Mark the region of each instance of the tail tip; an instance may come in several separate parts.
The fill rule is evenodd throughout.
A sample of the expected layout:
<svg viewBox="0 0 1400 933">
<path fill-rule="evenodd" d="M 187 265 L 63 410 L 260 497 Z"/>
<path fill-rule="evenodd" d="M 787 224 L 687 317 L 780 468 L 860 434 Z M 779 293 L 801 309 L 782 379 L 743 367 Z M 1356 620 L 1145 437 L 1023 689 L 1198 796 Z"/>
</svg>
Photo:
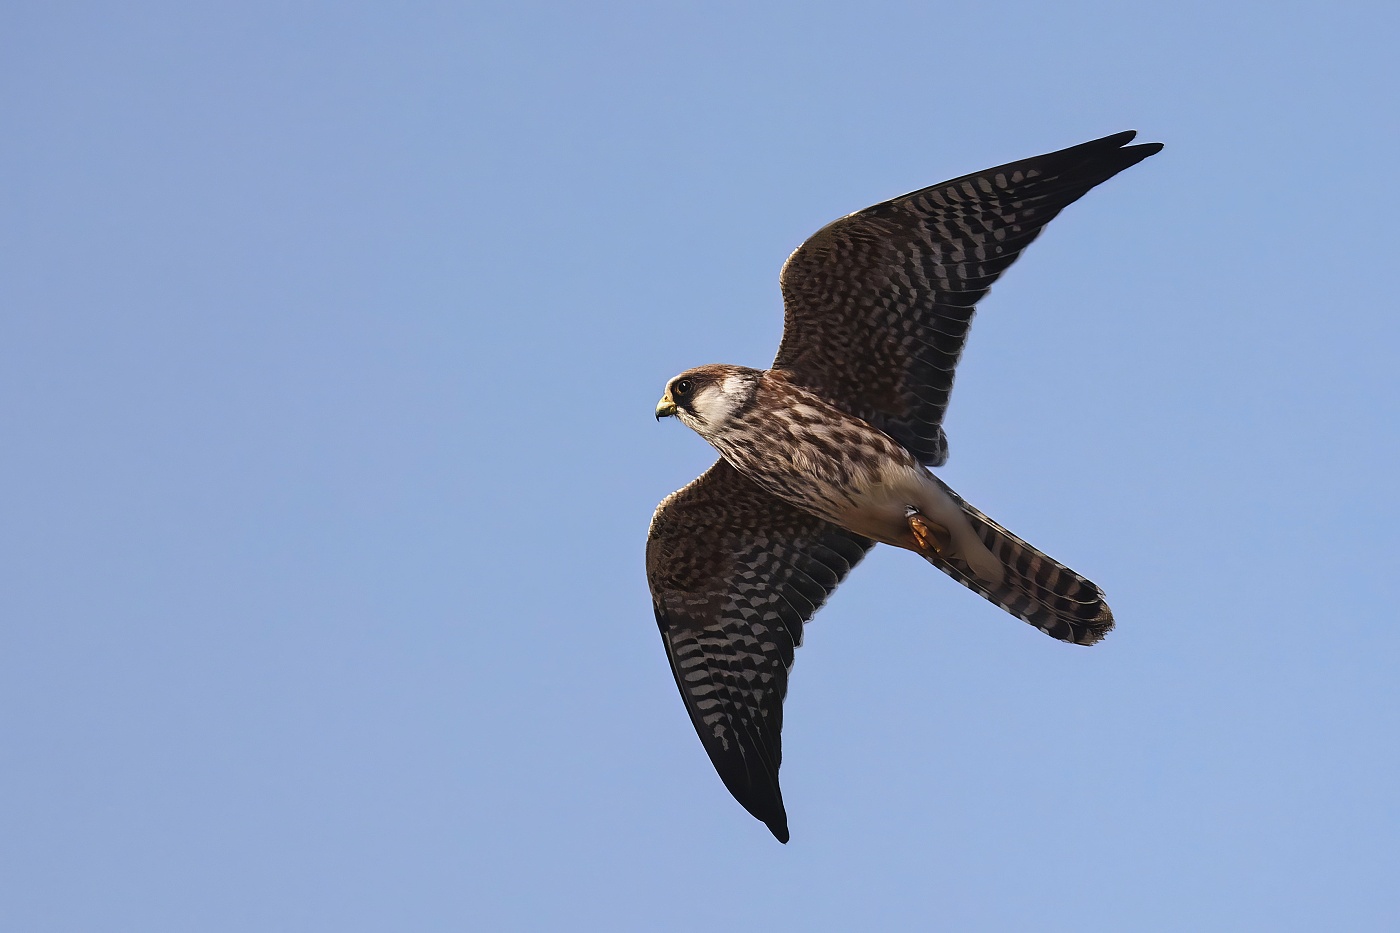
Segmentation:
<svg viewBox="0 0 1400 933">
<path fill-rule="evenodd" d="M 1106 603 L 1101 603 L 1102 608 L 1100 614 L 1093 620 L 1073 625 L 1070 630 L 1070 637 L 1065 640 L 1078 645 L 1087 646 L 1095 645 L 1104 639 L 1115 627 L 1115 621 L 1111 612 Z"/>
</svg>

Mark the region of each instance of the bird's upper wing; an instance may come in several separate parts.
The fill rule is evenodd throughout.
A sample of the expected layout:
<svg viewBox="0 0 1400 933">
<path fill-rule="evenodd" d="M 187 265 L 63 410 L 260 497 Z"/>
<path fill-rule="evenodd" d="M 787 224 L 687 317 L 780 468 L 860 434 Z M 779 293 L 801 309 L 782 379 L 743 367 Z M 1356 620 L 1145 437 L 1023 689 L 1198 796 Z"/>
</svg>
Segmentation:
<svg viewBox="0 0 1400 933">
<path fill-rule="evenodd" d="M 781 751 L 782 705 L 796 646 L 801 642 L 803 625 L 874 543 L 802 511 L 761 489 L 721 459 L 699 478 L 663 501 L 653 517 L 647 544 L 647 571 L 656 617 L 677 684 L 694 725 L 718 773 L 736 799 L 785 843 L 789 836 L 778 780 Z"/>
<path fill-rule="evenodd" d="M 996 167 L 916 191 L 836 220 L 809 238 L 787 260 L 780 275 L 785 307 L 785 331 L 773 368 L 788 370 L 794 379 L 892 435 L 925 464 L 940 465 L 948 453 L 941 423 L 976 302 L 1050 220 L 1093 187 L 1162 149 L 1160 144 L 1125 146 L 1136 135 L 1130 131 L 1055 152 Z"/>
</svg>

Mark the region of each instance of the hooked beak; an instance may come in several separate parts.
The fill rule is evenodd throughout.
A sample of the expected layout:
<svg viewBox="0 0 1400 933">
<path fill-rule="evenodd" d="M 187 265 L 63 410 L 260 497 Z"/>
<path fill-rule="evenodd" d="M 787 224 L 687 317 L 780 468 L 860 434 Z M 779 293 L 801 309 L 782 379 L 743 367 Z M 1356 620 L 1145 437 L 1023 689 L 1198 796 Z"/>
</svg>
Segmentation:
<svg viewBox="0 0 1400 933">
<path fill-rule="evenodd" d="M 664 417 L 674 416 L 676 413 L 676 406 L 668 394 L 663 396 L 656 406 L 655 415 L 657 421 Z"/>
</svg>

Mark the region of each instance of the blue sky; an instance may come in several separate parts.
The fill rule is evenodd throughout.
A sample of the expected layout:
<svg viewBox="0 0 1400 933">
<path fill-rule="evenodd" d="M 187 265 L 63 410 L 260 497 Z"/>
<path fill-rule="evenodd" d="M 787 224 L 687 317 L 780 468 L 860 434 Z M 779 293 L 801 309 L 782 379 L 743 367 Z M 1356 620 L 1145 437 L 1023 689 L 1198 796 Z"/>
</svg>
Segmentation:
<svg viewBox="0 0 1400 933">
<path fill-rule="evenodd" d="M 1396 565 L 1396 190 L 1397 8 L 1381 3 L 245 4 L 10 4 L 0 11 L 0 871 L 0 927 L 30 931 L 586 929 L 1381 930 L 1400 925 Z M 777 268 L 802 238 L 836 216 L 941 179 L 1129 128 L 1167 148 L 1066 210 L 983 302 L 952 398 L 947 481 L 991 516 L 1104 586 L 1120 626 L 1100 647 L 1079 650 L 1042 637 L 904 553 L 876 549 L 808 628 L 789 692 L 783 777 L 793 842 L 781 847 L 726 794 L 687 722 L 657 637 L 641 565 L 653 506 L 713 460 L 702 440 L 651 412 L 667 378 L 703 361 L 766 366 L 781 334 Z"/>
</svg>

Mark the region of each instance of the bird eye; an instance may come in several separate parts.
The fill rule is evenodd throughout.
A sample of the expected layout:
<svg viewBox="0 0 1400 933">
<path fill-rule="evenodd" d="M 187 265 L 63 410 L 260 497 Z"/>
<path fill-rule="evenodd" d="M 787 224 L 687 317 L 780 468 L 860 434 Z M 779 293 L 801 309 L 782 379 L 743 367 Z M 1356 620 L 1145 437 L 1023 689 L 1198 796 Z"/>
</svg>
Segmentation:
<svg viewBox="0 0 1400 933">
<path fill-rule="evenodd" d="M 694 385 L 690 379 L 681 379 L 676 382 L 673 388 L 673 392 L 676 396 L 683 397 L 689 395 Z"/>
</svg>

